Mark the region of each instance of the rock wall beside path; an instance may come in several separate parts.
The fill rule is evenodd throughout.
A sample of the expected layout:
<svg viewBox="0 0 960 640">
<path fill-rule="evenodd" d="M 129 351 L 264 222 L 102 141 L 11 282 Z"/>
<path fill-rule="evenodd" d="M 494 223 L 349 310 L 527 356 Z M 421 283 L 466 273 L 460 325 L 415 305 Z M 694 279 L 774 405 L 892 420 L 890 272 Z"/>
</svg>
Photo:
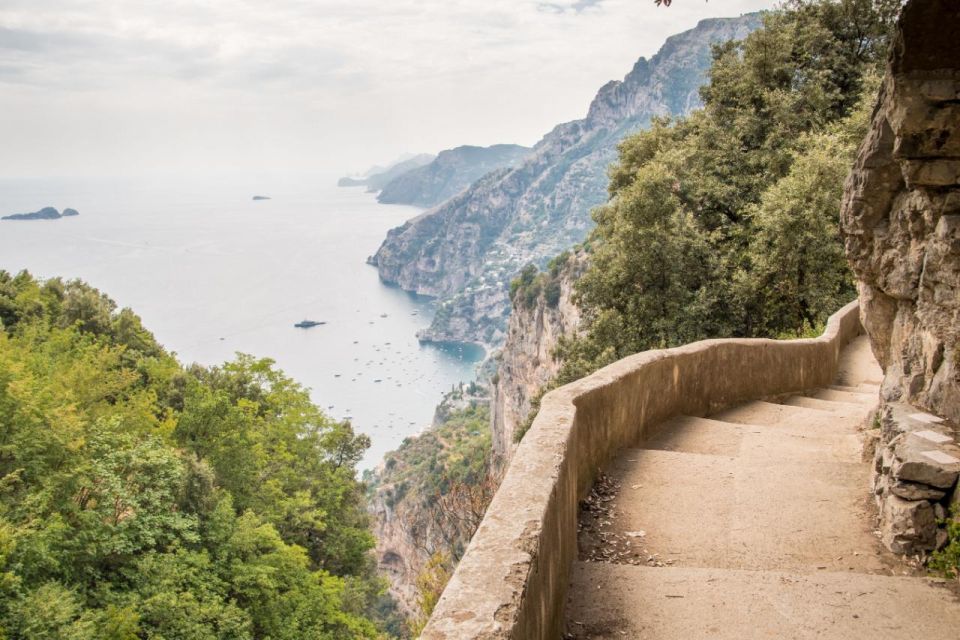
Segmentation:
<svg viewBox="0 0 960 640">
<path fill-rule="evenodd" d="M 960 417 L 960 147 L 960 4 L 954 0 L 910 0 L 902 10 L 888 68 L 871 124 L 845 188 L 841 215 L 847 255 L 859 282 L 862 321 L 884 373 L 875 467 L 875 489 L 882 542 L 894 552 L 921 556 L 944 545 L 947 536 L 939 525 L 951 504 L 960 501 L 956 484 L 960 466 L 960 448 L 956 447 Z"/>
<path fill-rule="evenodd" d="M 846 186 L 842 211 L 842 225 L 849 259 L 859 281 L 862 319 L 885 374 L 882 396 L 886 402 L 906 402 L 958 423 L 960 419 L 960 160 L 960 28 L 960 4 L 954 0 L 912 0 L 903 9 L 892 57 L 870 129 Z"/>
</svg>

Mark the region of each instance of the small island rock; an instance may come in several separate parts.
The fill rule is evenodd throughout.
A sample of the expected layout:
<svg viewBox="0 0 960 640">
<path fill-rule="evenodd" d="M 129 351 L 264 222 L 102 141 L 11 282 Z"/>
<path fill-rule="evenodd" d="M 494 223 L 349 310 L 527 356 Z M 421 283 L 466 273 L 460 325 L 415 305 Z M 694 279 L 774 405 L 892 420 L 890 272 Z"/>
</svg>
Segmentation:
<svg viewBox="0 0 960 640">
<path fill-rule="evenodd" d="M 8 215 L 0 219 L 5 220 L 55 220 L 65 216 L 75 216 L 80 214 L 76 210 L 68 208 L 61 214 L 56 208 L 48 206 L 34 212 Z"/>
</svg>

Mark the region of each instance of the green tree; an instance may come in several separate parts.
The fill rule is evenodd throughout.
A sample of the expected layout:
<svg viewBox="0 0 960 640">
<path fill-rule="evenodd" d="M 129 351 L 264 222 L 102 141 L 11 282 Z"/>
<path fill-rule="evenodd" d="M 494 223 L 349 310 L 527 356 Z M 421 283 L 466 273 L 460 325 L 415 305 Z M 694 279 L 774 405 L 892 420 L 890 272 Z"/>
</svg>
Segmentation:
<svg viewBox="0 0 960 640">
<path fill-rule="evenodd" d="M 843 182 L 849 170 L 853 150 L 832 134 L 818 134 L 806 139 L 788 174 L 765 192 L 759 204 L 750 210 L 755 231 L 751 239 L 748 254 L 753 260 L 750 271 L 740 271 L 741 297 L 749 299 L 756 310 L 756 333 L 763 335 L 780 335 L 822 325 L 827 317 L 856 295 L 852 280 L 849 274 L 840 236 L 837 206 L 841 196 Z"/>
<path fill-rule="evenodd" d="M 619 147 L 619 162 L 610 171 L 610 202 L 593 212 L 597 225 L 587 243 L 591 264 L 576 286 L 576 299 L 584 315 L 584 335 L 562 340 L 557 352 L 564 364 L 554 384 L 564 383 L 631 353 L 711 337 L 801 335 L 823 324 L 829 315 L 855 294 L 837 228 L 842 184 L 868 118 L 898 1 L 894 0 L 794 0 L 765 15 L 763 27 L 740 41 L 716 46 L 708 84 L 700 91 L 705 106 L 684 119 L 654 121 L 650 129 L 625 139 Z M 527 281 L 538 282 L 539 275 L 525 274 Z"/>
<path fill-rule="evenodd" d="M 0 639 L 13 640 L 44 638 L 87 640 L 250 640 L 372 638 L 378 633 L 372 619 L 382 607 L 383 583 L 374 575 L 369 550 L 372 546 L 361 484 L 354 468 L 369 443 L 347 424 L 330 420 L 311 403 L 308 393 L 266 361 L 243 356 L 221 367 L 185 369 L 159 345 L 134 314 L 83 282 L 37 281 L 25 271 L 15 276 L 0 272 Z"/>
</svg>

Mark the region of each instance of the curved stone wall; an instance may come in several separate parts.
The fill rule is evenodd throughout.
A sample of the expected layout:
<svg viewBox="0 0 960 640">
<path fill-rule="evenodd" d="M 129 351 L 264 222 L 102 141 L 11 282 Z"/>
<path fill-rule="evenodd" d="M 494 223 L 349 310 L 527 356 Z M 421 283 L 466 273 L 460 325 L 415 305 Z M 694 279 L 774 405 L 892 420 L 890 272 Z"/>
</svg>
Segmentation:
<svg viewBox="0 0 960 640">
<path fill-rule="evenodd" d="M 556 640 L 560 635 L 570 567 L 577 554 L 578 501 L 591 486 L 596 473 L 618 450 L 642 442 L 647 429 L 675 415 L 701 416 L 748 400 L 800 391 L 830 384 L 836 375 L 840 350 L 861 331 L 857 301 L 851 303 L 832 316 L 820 338 L 785 341 L 754 339 L 707 340 L 671 349 L 642 352 L 617 362 L 585 378 L 545 395 L 534 423 L 519 446 L 507 474 L 421 637 L 426 640 Z"/>
</svg>

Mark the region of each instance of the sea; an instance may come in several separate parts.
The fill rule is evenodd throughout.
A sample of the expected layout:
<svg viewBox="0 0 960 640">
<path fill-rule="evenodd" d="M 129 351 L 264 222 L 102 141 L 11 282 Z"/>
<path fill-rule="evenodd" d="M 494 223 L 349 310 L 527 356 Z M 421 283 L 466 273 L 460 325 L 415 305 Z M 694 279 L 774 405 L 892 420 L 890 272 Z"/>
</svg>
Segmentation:
<svg viewBox="0 0 960 640">
<path fill-rule="evenodd" d="M 146 327 L 183 362 L 217 366 L 241 353 L 272 359 L 288 375 L 310 389 L 312 400 L 333 418 L 350 420 L 357 432 L 369 434 L 372 444 L 359 467 L 369 470 L 405 439 L 427 428 L 444 393 L 474 379 L 484 351 L 475 345 L 420 345 L 415 333 L 428 325 L 434 312 L 432 301 L 381 283 L 375 267 L 366 264 L 389 230 L 422 212 L 416 207 L 381 204 L 361 187 L 336 187 L 336 177 L 307 174 L 272 175 L 173 176 L 141 178 L 0 179 L 0 215 L 35 211 L 47 206 L 78 209 L 80 216 L 50 221 L 0 221 L 0 269 L 15 272 L 25 269 L 41 278 L 81 278 L 140 315 Z M 324 323 L 307 330 L 293 326 L 304 319 Z"/>
</svg>

